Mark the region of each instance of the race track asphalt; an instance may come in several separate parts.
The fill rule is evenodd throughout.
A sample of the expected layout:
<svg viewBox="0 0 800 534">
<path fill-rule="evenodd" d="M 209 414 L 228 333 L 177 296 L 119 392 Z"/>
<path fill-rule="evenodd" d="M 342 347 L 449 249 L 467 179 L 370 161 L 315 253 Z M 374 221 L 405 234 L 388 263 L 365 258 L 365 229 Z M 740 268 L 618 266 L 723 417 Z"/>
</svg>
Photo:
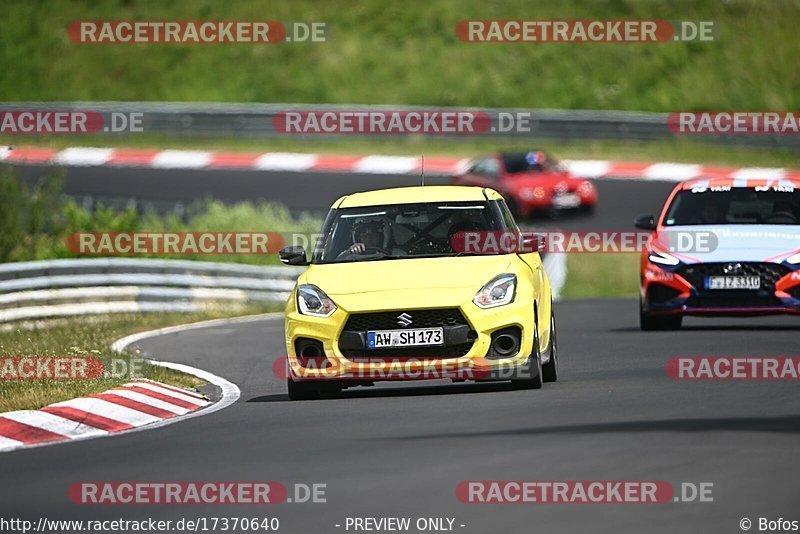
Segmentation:
<svg viewBox="0 0 800 534">
<path fill-rule="evenodd" d="M 199 329 L 148 339 L 141 345 L 151 357 L 201 367 L 235 383 L 243 390 L 241 400 L 225 410 L 158 429 L 115 437 L 0 454 L 0 513 L 3 517 L 113 519 L 277 516 L 285 533 L 343 532 L 346 517 L 454 517 L 457 533 L 584 532 L 741 532 L 738 521 L 747 516 L 757 525 L 758 517 L 800 519 L 800 405 L 795 381 L 675 381 L 666 374 L 665 363 L 673 356 L 797 356 L 800 322 L 790 317 L 748 319 L 688 319 L 683 331 L 642 333 L 637 326 L 637 302 L 628 299 L 557 302 L 562 378 L 538 391 L 513 391 L 503 384 L 413 386 L 397 384 L 351 390 L 339 397 L 307 402 L 289 402 L 282 379 L 273 375 L 272 364 L 284 351 L 281 319 Z M 365 175 L 68 168 L 67 193 L 175 201 L 212 196 L 225 200 L 266 199 L 283 201 L 295 209 L 323 210 L 341 193 L 407 183 L 411 177 Z M 327 484 L 327 502 L 265 506 L 79 506 L 68 501 L 67 488 L 78 481 L 254 481 Z M 473 505 L 460 503 L 454 491 L 461 480 L 665 480 L 679 491 L 681 483 L 713 483 L 713 502 L 672 503 L 653 505 Z M 673 183 L 598 180 L 601 201 L 595 215 L 541 224 L 569 229 L 613 230 L 630 229 L 633 215 L 658 211 Z M 36 178 L 45 168 L 29 166 L 21 170 L 27 178 Z"/>
<path fill-rule="evenodd" d="M 212 516 L 279 517 L 282 532 L 344 532 L 344 518 L 369 516 L 456 517 L 457 532 L 737 532 L 740 518 L 796 516 L 800 485 L 800 414 L 796 382 L 719 382 L 671 380 L 664 369 L 671 356 L 787 356 L 796 345 L 800 326 L 793 318 L 734 319 L 690 319 L 680 332 L 639 332 L 634 300 L 564 301 L 556 305 L 560 328 L 561 380 L 538 391 L 514 391 L 501 384 L 461 385 L 391 385 L 349 390 L 340 397 L 306 402 L 289 402 L 282 379 L 273 375 L 272 363 L 283 351 L 281 319 L 200 329 L 154 338 L 141 342 L 148 355 L 209 370 L 236 383 L 243 392 L 239 402 L 220 412 L 161 428 L 112 438 L 20 451 L 0 456 L 2 516 L 99 519 L 170 518 Z M 78 506 L 67 500 L 67 489 L 73 482 L 96 481 L 229 481 L 270 480 L 285 483 L 326 483 L 327 503 L 283 504 L 270 507 L 132 506 Z M 713 483 L 713 502 L 621 505 L 474 505 L 458 502 L 454 489 L 461 480 L 666 480 L 679 490 L 681 482 Z"/>
<path fill-rule="evenodd" d="M 206 198 L 213 198 L 229 202 L 252 201 L 277 201 L 296 211 L 307 210 L 323 214 L 336 199 L 345 194 L 372 189 L 418 185 L 419 177 L 411 175 L 293 172 L 267 172 L 244 170 L 182 170 L 112 167 L 68 167 L 63 169 L 64 189 L 67 194 L 76 196 L 91 195 L 95 197 L 119 199 L 134 198 L 144 202 L 189 202 Z M 604 179 L 595 181 L 600 198 L 594 217 L 566 218 L 556 222 L 556 226 L 564 229 L 607 230 L 632 230 L 632 217 L 642 213 L 657 213 L 675 183 L 667 182 Z M 53 169 L 49 165 L 12 166 L 25 180 L 34 181 Z M 446 177 L 427 176 L 427 185 L 448 184 L 450 179 Z M 554 224 L 542 221 L 549 226 Z"/>
</svg>

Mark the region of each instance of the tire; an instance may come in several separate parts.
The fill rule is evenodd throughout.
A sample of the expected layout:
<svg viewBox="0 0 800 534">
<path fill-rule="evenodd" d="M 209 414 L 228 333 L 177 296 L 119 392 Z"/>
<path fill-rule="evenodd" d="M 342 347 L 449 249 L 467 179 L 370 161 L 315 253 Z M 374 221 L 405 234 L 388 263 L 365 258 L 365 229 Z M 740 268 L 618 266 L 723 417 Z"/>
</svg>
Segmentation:
<svg viewBox="0 0 800 534">
<path fill-rule="evenodd" d="M 659 331 L 676 330 L 681 328 L 683 316 L 677 315 L 653 315 L 646 312 L 642 304 L 640 304 L 640 329 L 644 331 Z"/>
<path fill-rule="evenodd" d="M 532 353 L 529 357 L 528 361 L 524 368 L 525 373 L 529 378 L 516 380 L 512 380 L 512 384 L 515 389 L 541 389 L 543 384 L 542 380 L 543 373 L 539 348 L 539 344 L 538 331 L 534 335 L 534 345 Z"/>
<path fill-rule="evenodd" d="M 542 365 L 542 374 L 544 382 L 557 382 L 558 376 L 557 339 L 555 317 L 551 311 L 551 332 L 550 341 L 548 349 L 549 357 L 549 361 Z"/>
<path fill-rule="evenodd" d="M 296 382 L 290 378 L 287 378 L 287 390 L 289 398 L 294 401 L 303 400 L 313 400 L 319 398 L 319 391 L 314 384 L 302 382 Z"/>
</svg>

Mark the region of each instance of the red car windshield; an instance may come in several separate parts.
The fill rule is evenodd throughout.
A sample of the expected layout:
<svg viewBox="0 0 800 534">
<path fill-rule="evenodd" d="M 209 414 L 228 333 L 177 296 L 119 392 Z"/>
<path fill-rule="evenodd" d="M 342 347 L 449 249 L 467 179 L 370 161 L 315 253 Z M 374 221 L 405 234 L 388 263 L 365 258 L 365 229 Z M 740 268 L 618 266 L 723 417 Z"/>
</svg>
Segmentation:
<svg viewBox="0 0 800 534">
<path fill-rule="evenodd" d="M 548 171 L 556 171 L 561 169 L 560 163 L 555 159 L 543 152 L 540 151 L 536 152 L 532 152 L 516 154 L 506 154 L 502 156 L 505 169 L 508 174 L 513 174 Z"/>
</svg>

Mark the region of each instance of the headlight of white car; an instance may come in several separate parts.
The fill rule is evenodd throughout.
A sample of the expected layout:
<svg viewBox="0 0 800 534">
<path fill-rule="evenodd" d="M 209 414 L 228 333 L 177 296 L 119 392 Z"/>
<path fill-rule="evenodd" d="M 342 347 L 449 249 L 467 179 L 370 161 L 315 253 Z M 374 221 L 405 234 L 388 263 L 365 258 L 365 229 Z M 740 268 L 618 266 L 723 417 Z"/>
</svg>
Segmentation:
<svg viewBox="0 0 800 534">
<path fill-rule="evenodd" d="M 480 308 L 490 308 L 507 304 L 513 301 L 515 296 L 516 282 L 516 276 L 510 273 L 506 273 L 496 277 L 483 286 L 472 301 Z"/>
<path fill-rule="evenodd" d="M 664 265 L 673 266 L 677 265 L 681 262 L 679 259 L 665 252 L 654 250 L 656 249 L 651 249 L 648 257 L 651 262 Z"/>
<path fill-rule="evenodd" d="M 333 301 L 319 288 L 310 284 L 299 285 L 297 292 L 297 299 L 298 309 L 301 314 L 306 315 L 320 317 L 329 317 L 337 308 Z"/>
</svg>

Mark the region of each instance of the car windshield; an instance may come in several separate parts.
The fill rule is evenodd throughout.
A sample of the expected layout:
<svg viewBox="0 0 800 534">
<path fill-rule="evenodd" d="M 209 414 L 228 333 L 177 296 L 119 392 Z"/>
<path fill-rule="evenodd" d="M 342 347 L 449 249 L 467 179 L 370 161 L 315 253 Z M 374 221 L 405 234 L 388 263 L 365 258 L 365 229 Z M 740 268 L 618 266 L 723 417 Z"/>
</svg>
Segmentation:
<svg viewBox="0 0 800 534">
<path fill-rule="evenodd" d="M 504 203 L 497 201 L 471 201 L 404 204 L 335 209 L 331 210 L 324 225 L 321 236 L 314 253 L 312 263 L 316 264 L 467 255 L 462 251 L 454 250 L 452 239 L 458 232 L 518 231 Z"/>
<path fill-rule="evenodd" d="M 766 186 L 762 188 L 700 187 L 681 191 L 675 196 L 666 213 L 663 224 L 667 226 L 724 224 L 757 224 L 794 225 L 800 224 L 800 192 L 793 186 Z"/>
<path fill-rule="evenodd" d="M 560 166 L 559 162 L 544 152 L 540 151 L 535 151 L 531 152 L 514 154 L 505 154 L 502 157 L 507 174 L 513 174 L 535 172 L 539 172 L 549 170 L 559 170 Z"/>
</svg>

